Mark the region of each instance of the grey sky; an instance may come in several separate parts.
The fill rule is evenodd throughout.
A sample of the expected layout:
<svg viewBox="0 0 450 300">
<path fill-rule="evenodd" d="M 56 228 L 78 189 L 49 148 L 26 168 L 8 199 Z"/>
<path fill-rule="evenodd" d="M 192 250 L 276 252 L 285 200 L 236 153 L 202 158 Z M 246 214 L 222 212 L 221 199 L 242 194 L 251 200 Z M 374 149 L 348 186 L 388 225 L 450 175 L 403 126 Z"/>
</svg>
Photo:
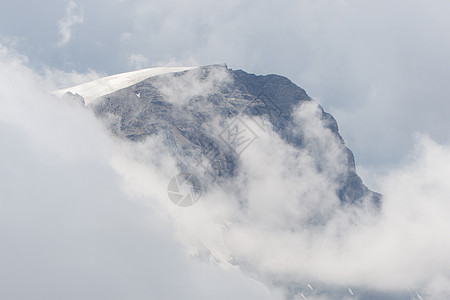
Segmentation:
<svg viewBox="0 0 450 300">
<path fill-rule="evenodd" d="M 280 1 L 151 1 L 62 1 L 46 0 L 41 2 L 15 1 L 3 5 L 0 14 L 0 33 L 5 40 L 16 38 L 16 49 L 30 58 L 30 63 L 37 68 L 48 66 L 67 71 L 86 72 L 91 69 L 103 74 L 111 74 L 148 66 L 173 65 L 201 65 L 226 62 L 230 67 L 260 74 L 275 73 L 287 76 L 303 88 L 337 118 L 343 136 L 351 149 L 355 152 L 357 164 L 363 167 L 376 168 L 398 164 L 409 151 L 413 143 L 412 134 L 417 131 L 427 133 L 440 142 L 448 141 L 450 121 L 446 114 L 449 109 L 449 87 L 450 19 L 446 17 L 450 7 L 449 1 L 355 1 L 351 0 L 331 1 L 284 0 Z M 60 23 L 69 24 L 70 38 L 61 44 Z M 77 6 L 73 9 L 72 22 L 68 22 L 67 10 L 69 6 Z"/>
<path fill-rule="evenodd" d="M 71 296 L 80 298 L 83 291 L 100 298 L 128 296 L 124 298 L 167 297 L 242 299 L 277 298 L 277 293 L 269 295 L 265 288 L 234 269 L 225 272 L 186 260 L 183 246 L 206 236 L 222 246 L 222 220 L 253 217 L 257 222 L 242 222 L 227 232 L 227 243 L 238 254 L 269 272 L 303 271 L 339 284 L 350 282 L 386 287 L 390 283 L 398 288 L 405 278 L 427 289 L 431 295 L 450 295 L 450 279 L 448 230 L 450 149 L 422 136 L 416 143 L 412 136 L 417 131 L 427 133 L 439 142 L 448 141 L 449 50 L 450 22 L 447 18 L 450 2 L 440 1 L 239 1 L 87 1 L 64 2 L 44 0 L 40 2 L 18 1 L 3 4 L 0 14 L 0 44 L 0 133 L 2 138 L 0 174 L 0 232 L 2 246 L 0 281 L 9 287 L 0 289 L 5 296 L 19 292 L 20 296 L 48 299 L 48 294 L 64 297 L 67 291 L 76 291 Z M 309 189 L 314 176 L 283 178 L 287 158 L 296 156 L 269 131 L 245 153 L 247 167 L 254 179 L 246 182 L 252 203 L 247 215 L 242 215 L 238 205 L 219 193 L 200 203 L 191 211 L 178 211 L 166 198 L 167 177 L 176 173 L 175 163 L 151 149 L 152 138 L 136 150 L 143 158 L 114 143 L 91 113 L 50 97 L 40 86 L 49 84 L 34 74 L 34 69 L 63 85 L 94 78 L 99 74 L 110 74 L 147 66 L 174 65 L 203 65 L 225 61 L 232 68 L 261 74 L 275 73 L 287 76 L 302 87 L 336 117 L 348 145 L 355 152 L 358 165 L 373 172 L 400 163 L 417 143 L 415 158 L 382 179 L 380 186 L 386 200 L 381 216 L 374 225 L 371 216 L 362 216 L 360 226 L 354 226 L 352 213 L 339 215 L 324 234 L 307 231 L 296 236 L 275 226 L 289 220 L 285 215 L 309 213 L 304 205 L 294 211 L 289 201 L 272 202 L 270 192 L 277 192 L 268 182 L 285 193 L 287 199 L 301 187 Z M 271 172 L 261 172 L 259 155 L 265 157 Z M 158 165 L 142 166 L 144 160 L 157 161 Z M 87 275 L 101 279 L 95 287 Z M 318 205 L 317 198 L 299 197 Z M 171 285 L 174 277 L 181 284 L 177 288 Z M 325 135 L 323 149 L 331 148 Z M 18 58 L 13 49 L 29 58 Z M 333 172 L 339 168 L 331 165 L 328 169 Z M 153 281 L 149 292 L 147 278 Z M 307 172 L 306 164 L 298 168 Z"/>
</svg>

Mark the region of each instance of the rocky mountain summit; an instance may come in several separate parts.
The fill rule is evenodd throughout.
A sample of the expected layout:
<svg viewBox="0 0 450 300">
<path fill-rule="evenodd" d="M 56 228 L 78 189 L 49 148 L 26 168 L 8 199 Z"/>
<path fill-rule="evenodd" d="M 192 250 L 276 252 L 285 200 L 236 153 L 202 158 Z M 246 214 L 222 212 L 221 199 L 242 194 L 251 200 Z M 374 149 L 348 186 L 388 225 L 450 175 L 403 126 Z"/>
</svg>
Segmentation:
<svg viewBox="0 0 450 300">
<path fill-rule="evenodd" d="M 315 103 L 304 90 L 286 78 L 278 75 L 257 76 L 241 70 L 229 70 L 226 65 L 211 65 L 153 76 L 132 85 L 99 97 L 87 105 L 101 118 L 116 135 L 137 142 L 145 140 L 147 136 L 161 135 L 171 154 L 176 157 L 180 170 L 194 174 L 205 183 L 215 182 L 219 184 L 241 173 L 240 155 L 258 139 L 257 130 L 272 130 L 287 144 L 299 150 L 308 152 L 314 159 L 318 172 L 326 172 L 333 167 L 330 163 L 330 153 L 339 149 L 334 155 L 343 161 L 345 165 L 336 177 L 337 185 L 335 193 L 343 204 L 360 203 L 366 198 L 379 205 L 381 196 L 367 188 L 355 171 L 355 164 L 352 152 L 346 147 L 339 133 L 335 119 L 318 105 L 315 114 L 316 119 L 322 123 L 336 141 L 333 145 L 333 149 L 326 145 L 319 146 L 307 139 L 314 131 L 307 131 L 307 123 L 296 115 L 296 110 L 305 103 Z"/>
</svg>

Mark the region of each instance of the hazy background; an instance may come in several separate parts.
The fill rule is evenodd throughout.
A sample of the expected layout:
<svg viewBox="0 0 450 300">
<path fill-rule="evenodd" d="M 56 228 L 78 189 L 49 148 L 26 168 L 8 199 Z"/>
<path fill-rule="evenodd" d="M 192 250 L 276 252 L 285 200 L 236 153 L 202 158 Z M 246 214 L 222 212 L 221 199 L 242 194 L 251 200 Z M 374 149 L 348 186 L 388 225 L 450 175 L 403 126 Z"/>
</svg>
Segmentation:
<svg viewBox="0 0 450 300">
<path fill-rule="evenodd" d="M 281 299 L 279 292 L 269 285 L 264 286 L 235 269 L 220 269 L 184 257 L 185 246 L 204 238 L 225 258 L 232 252 L 265 271 L 281 274 L 307 274 L 346 289 L 356 284 L 382 289 L 402 288 L 404 280 L 433 299 L 448 299 L 450 282 L 449 251 L 450 148 L 449 144 L 450 46 L 450 1 L 225 1 L 50 1 L 19 1 L 3 3 L 0 12 L 0 156 L 0 235 L 2 243 L 0 259 L 3 296 L 46 298 L 52 296 L 80 298 L 88 295 L 100 298 L 137 298 L 150 295 L 155 298 L 209 299 L 221 296 L 225 299 Z M 283 231 L 277 224 L 298 219 L 285 217 L 284 213 L 303 215 L 306 209 L 293 210 L 288 201 L 273 203 L 264 186 L 272 193 L 311 183 L 305 179 L 280 177 L 286 166 L 279 162 L 302 163 L 288 159 L 292 153 L 274 134 L 261 135 L 261 142 L 245 153 L 244 161 L 251 174 L 262 175 L 266 181 L 249 180 L 248 190 L 255 206 L 244 215 L 221 193 L 208 202 L 206 197 L 191 210 L 177 210 L 166 197 L 167 180 L 178 171 L 169 157 L 143 157 L 141 152 L 153 155 L 158 140 L 151 140 L 140 149 L 132 151 L 109 136 L 90 112 L 51 97 L 45 91 L 81 83 L 101 76 L 147 67 L 171 65 L 191 66 L 225 62 L 231 68 L 261 74 L 274 73 L 286 76 L 302 87 L 338 120 L 342 135 L 355 154 L 358 171 L 369 185 L 385 195 L 383 209 L 376 221 L 363 214 L 354 227 L 352 211 L 339 212 L 324 232 L 300 228 L 300 232 Z M 259 159 L 269 160 L 272 172 L 259 172 Z M 235 215 L 239 222 L 229 229 L 222 222 Z"/>
<path fill-rule="evenodd" d="M 67 1 L 45 0 L 38 2 L 20 0 L 4 3 L 0 12 L 0 34 L 3 44 L 8 44 L 29 57 L 31 65 L 43 74 L 49 67 L 71 73 L 76 83 L 96 76 L 161 65 L 201 65 L 226 62 L 229 67 L 259 74 L 274 73 L 285 75 L 303 88 L 337 118 L 342 134 L 350 148 L 355 152 L 357 164 L 367 181 L 374 183 L 366 171 L 384 173 L 388 167 L 398 165 L 411 150 L 414 132 L 426 133 L 438 141 L 446 143 L 449 139 L 450 118 L 446 115 L 449 110 L 450 81 L 448 52 L 450 54 L 450 2 L 443 0 L 421 1 L 367 1 L 345 0 L 333 1 L 313 0 L 249 1 L 236 0 L 224 1 L 135 1 L 131 0 L 99 1 Z M 73 83 L 66 79 L 59 82 L 59 87 Z M 77 73 L 89 75 L 84 78 Z"/>
</svg>

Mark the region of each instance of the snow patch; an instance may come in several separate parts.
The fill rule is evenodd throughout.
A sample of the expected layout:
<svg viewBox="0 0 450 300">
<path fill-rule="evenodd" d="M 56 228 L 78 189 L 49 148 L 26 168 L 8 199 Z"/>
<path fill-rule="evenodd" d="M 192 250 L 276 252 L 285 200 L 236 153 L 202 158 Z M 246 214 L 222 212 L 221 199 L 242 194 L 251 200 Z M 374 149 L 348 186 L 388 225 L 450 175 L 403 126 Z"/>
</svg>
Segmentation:
<svg viewBox="0 0 450 300">
<path fill-rule="evenodd" d="M 53 91 L 52 94 L 60 97 L 69 91 L 73 94 L 77 94 L 83 97 L 86 105 L 90 104 L 96 99 L 102 96 L 130 86 L 142 81 L 150 77 L 168 73 L 180 72 L 192 69 L 197 67 L 159 67 L 155 68 L 149 68 L 130 72 L 122 73 L 102 78 L 76 86 Z"/>
</svg>

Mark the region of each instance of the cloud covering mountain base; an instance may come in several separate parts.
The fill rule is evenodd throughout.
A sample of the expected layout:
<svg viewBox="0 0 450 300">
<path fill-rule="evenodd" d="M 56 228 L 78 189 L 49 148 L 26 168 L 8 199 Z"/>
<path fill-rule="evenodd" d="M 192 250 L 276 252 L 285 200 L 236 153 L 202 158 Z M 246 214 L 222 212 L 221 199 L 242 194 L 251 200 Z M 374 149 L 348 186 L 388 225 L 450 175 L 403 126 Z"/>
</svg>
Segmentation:
<svg viewBox="0 0 450 300">
<path fill-rule="evenodd" d="M 38 76 L 15 54 L 0 47 L 0 132 L 2 140 L 0 170 L 0 238 L 2 242 L 0 260 L 1 298 L 25 299 L 74 298 L 140 299 L 144 298 L 165 299 L 282 299 L 299 294 L 309 281 L 316 284 L 307 299 L 339 299 L 332 292 L 320 293 L 329 287 L 345 292 L 349 299 L 358 299 L 359 291 L 370 289 L 391 293 L 406 292 L 408 286 L 417 298 L 417 290 L 424 299 L 447 299 L 450 295 L 450 269 L 449 210 L 450 146 L 438 144 L 425 136 L 418 136 L 416 148 L 404 166 L 379 179 L 379 186 L 384 198 L 381 212 L 368 205 L 360 207 L 340 206 L 338 200 L 314 186 L 333 188 L 332 177 L 316 175 L 307 155 L 300 155 L 269 129 L 258 131 L 259 141 L 241 155 L 246 177 L 237 178 L 232 186 L 246 193 L 246 207 L 220 189 L 210 188 L 196 205 L 187 209 L 175 206 L 167 198 L 167 183 L 178 172 L 175 160 L 166 152 L 158 135 L 138 144 L 126 142 L 110 135 L 92 113 L 77 104 L 52 97 L 46 91 L 47 82 Z M 299 108 L 295 114 L 303 118 L 310 117 L 311 141 L 320 147 L 331 146 L 326 127 L 314 118 L 313 103 Z M 318 214 L 325 214 L 327 222 L 319 224 L 310 221 Z M 330 157 L 330 164 L 335 163 L 330 172 L 339 171 L 339 161 Z M 297 282 L 292 292 L 279 282 Z"/>
</svg>

